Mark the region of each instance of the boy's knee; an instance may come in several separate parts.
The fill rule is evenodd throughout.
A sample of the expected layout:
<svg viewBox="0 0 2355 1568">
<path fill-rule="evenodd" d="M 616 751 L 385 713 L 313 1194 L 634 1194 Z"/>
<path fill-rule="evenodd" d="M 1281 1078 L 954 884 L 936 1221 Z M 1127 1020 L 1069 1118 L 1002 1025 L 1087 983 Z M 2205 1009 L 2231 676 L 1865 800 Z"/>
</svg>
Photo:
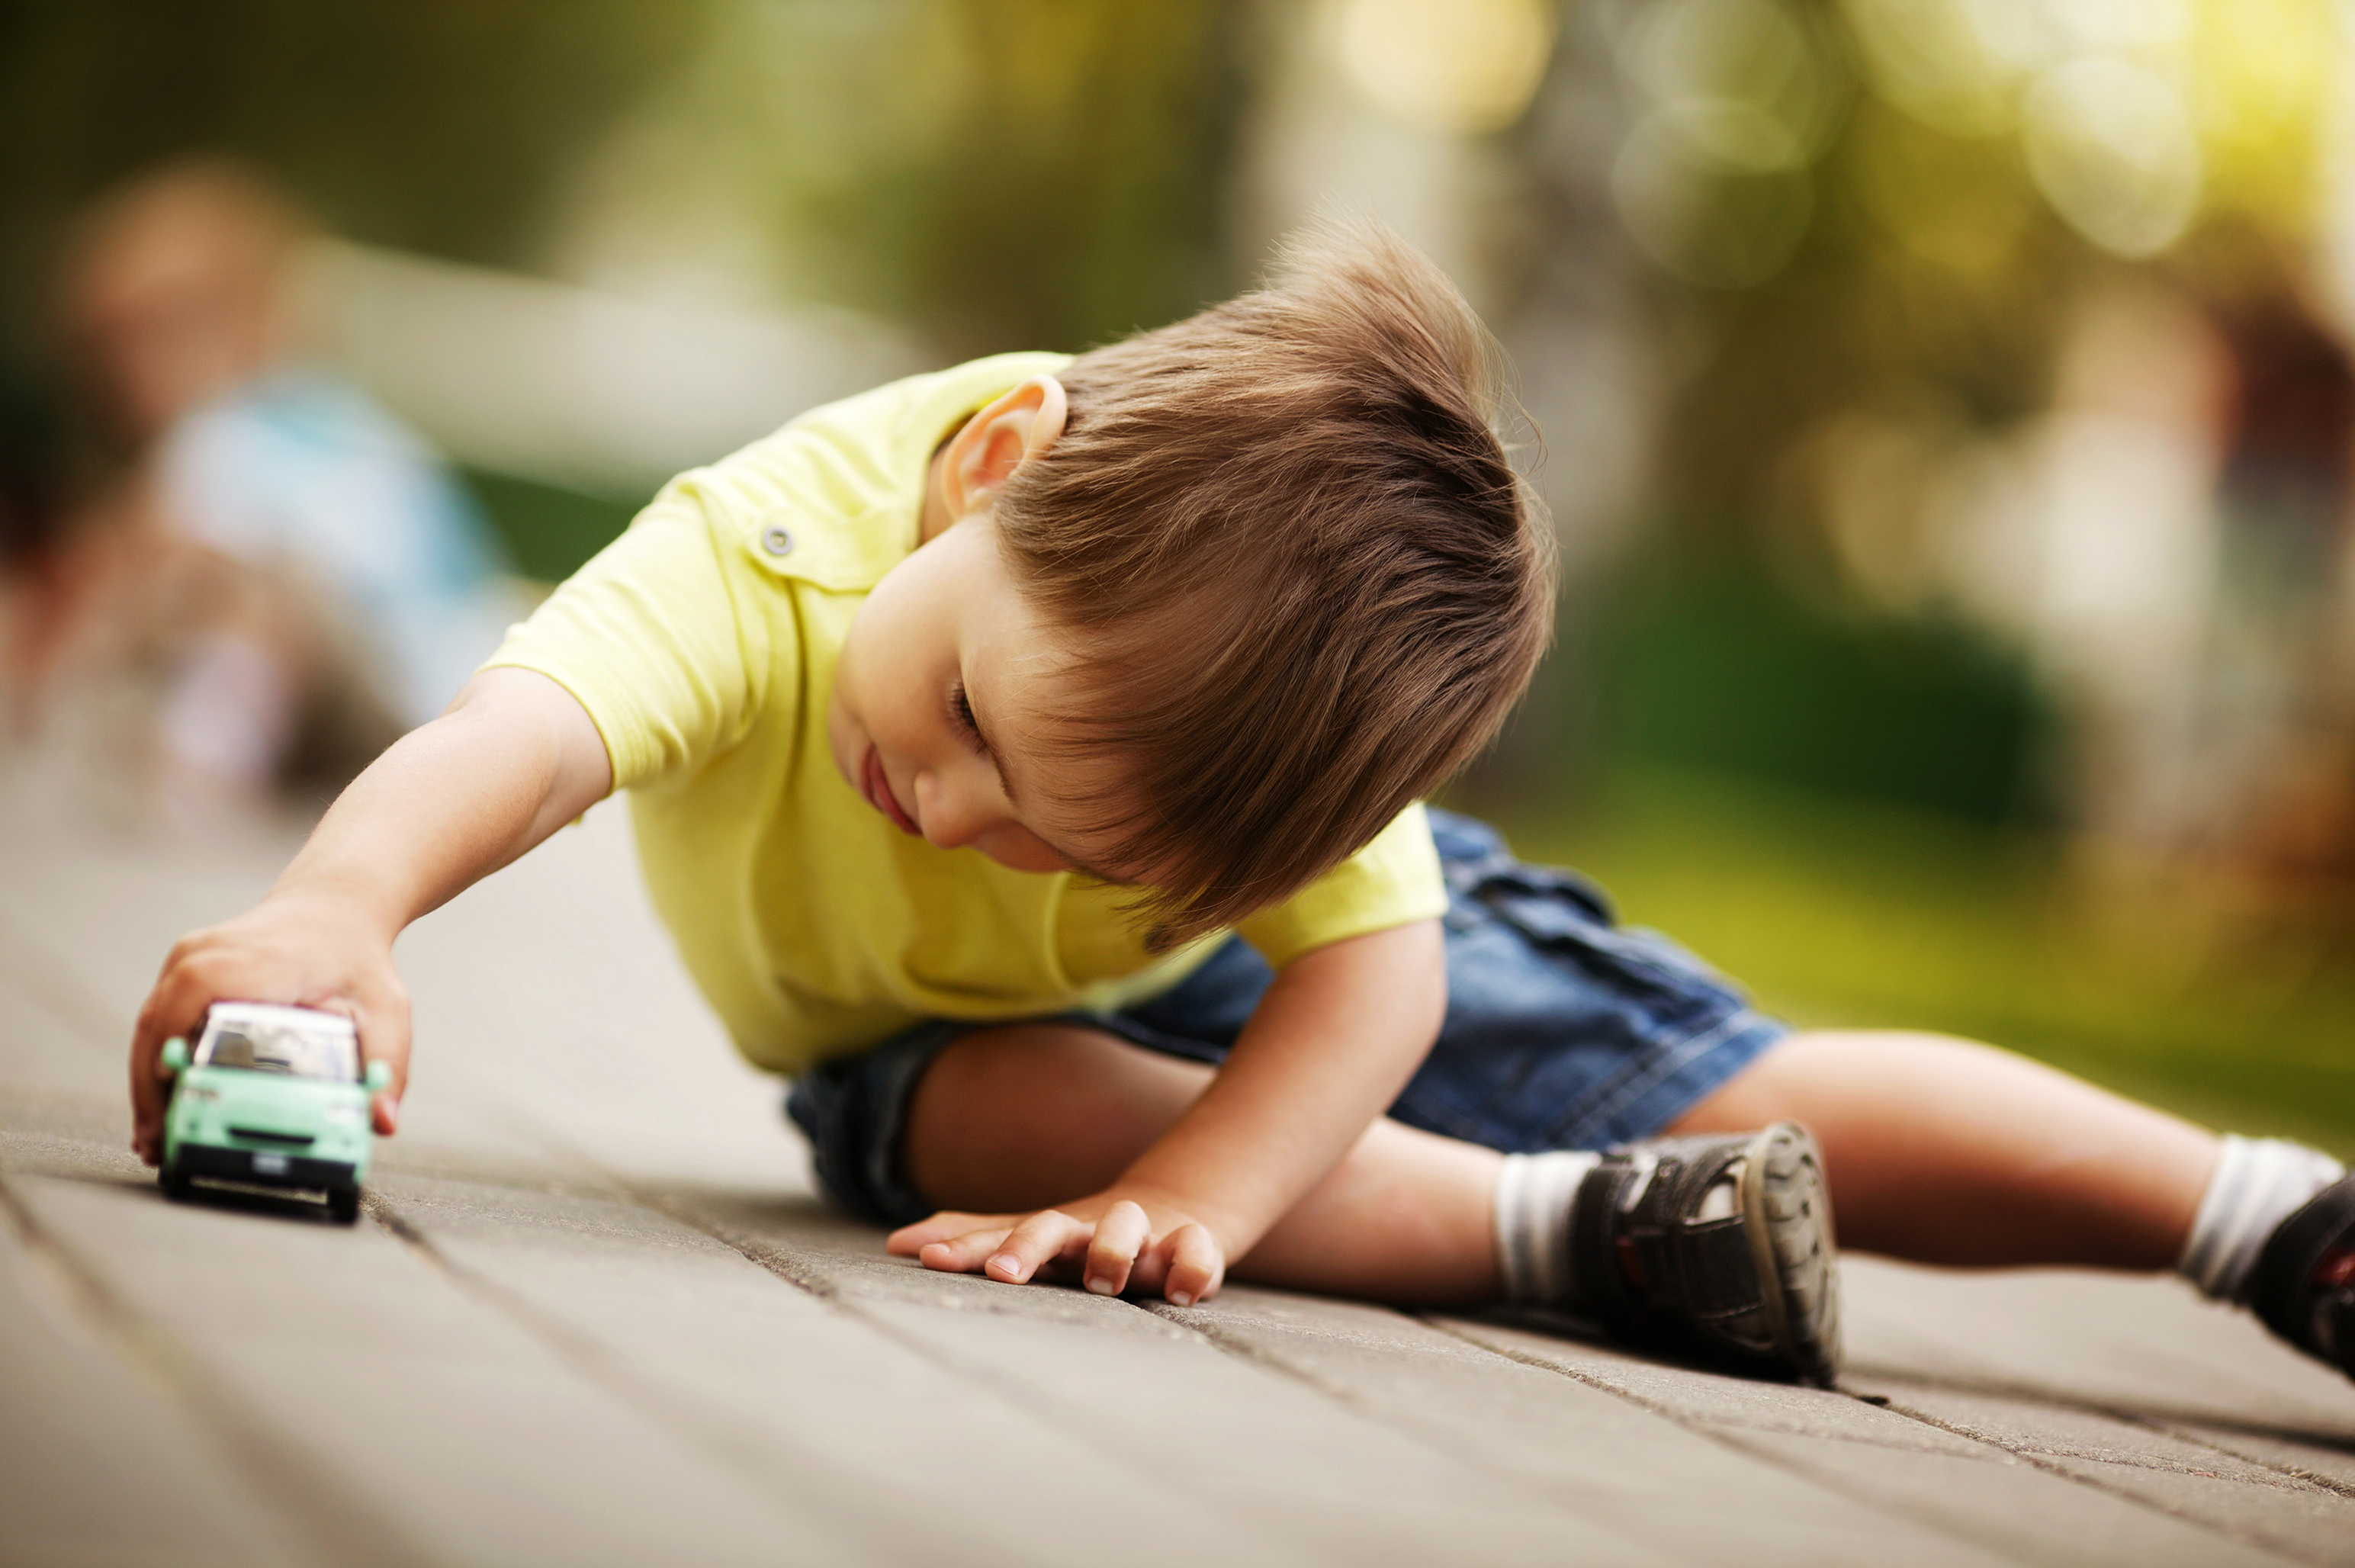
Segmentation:
<svg viewBox="0 0 2355 1568">
<path fill-rule="evenodd" d="M 909 1107 L 903 1158 L 910 1179 L 929 1198 L 949 1208 L 1011 1209 L 1060 1200 L 1109 1184 L 1178 1118 L 1209 1078 L 1209 1069 L 1147 1053 L 1102 1031 L 1072 1025 L 1033 1023 L 975 1030 L 943 1047 L 918 1083 Z"/>
</svg>

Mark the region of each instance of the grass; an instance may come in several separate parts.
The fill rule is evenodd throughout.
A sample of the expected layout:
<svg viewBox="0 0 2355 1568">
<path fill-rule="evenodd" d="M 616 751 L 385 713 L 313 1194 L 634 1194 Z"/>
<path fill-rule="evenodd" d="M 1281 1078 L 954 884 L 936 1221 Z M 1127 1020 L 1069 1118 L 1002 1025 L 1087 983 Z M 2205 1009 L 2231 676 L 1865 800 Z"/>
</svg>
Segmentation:
<svg viewBox="0 0 2355 1568">
<path fill-rule="evenodd" d="M 1613 891 L 1624 920 L 1666 932 L 1749 987 L 1764 1008 L 1802 1025 L 1925 1027 L 1991 1040 L 2213 1125 L 2298 1137 L 2355 1155 L 2355 980 L 2345 972 L 2343 939 L 2328 906 L 2300 907 L 2275 890 L 2211 869 L 2158 867 L 2063 845 L 2049 837 L 1875 805 L 1844 802 L 1700 773 L 1632 766 L 1575 810 L 1541 805 L 1490 811 L 1525 859 L 1579 866 Z"/>
</svg>

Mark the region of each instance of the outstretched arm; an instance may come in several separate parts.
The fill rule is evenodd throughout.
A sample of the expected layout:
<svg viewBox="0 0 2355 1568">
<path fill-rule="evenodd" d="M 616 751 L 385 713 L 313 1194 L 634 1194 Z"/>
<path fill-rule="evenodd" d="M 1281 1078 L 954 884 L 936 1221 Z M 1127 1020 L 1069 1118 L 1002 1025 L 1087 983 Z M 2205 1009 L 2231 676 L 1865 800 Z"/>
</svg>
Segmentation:
<svg viewBox="0 0 2355 1568">
<path fill-rule="evenodd" d="M 1336 1165 L 1401 1090 L 1435 1040 L 1446 1000 L 1444 954 L 1437 922 L 1423 921 L 1335 943 L 1299 957 L 1277 976 L 1217 1077 L 1180 1119 L 1107 1189 L 1028 1216 L 941 1214 L 891 1236 L 893 1253 L 919 1255 L 926 1266 L 1024 1283 L 1050 1261 L 1082 1261 L 1088 1288 L 1115 1294 L 1135 1285 L 1186 1305 L 1216 1291 L 1229 1261 L 1240 1257 Z"/>
<path fill-rule="evenodd" d="M 442 715 L 398 741 L 346 789 L 261 905 L 221 924 L 190 933 L 174 946 L 137 1021 L 129 1058 L 135 1147 L 151 1165 L 160 1157 L 163 1095 L 157 1060 L 165 1039 L 194 1032 L 210 1003 L 222 999 L 282 1002 L 344 1013 L 356 1020 L 365 1060 L 388 1063 L 393 1079 L 374 1106 L 376 1130 L 393 1133 L 410 1048 L 408 1001 L 390 958 L 393 941 L 409 923 L 528 850 L 610 792 L 613 773 L 603 741 L 587 713 L 565 688 L 533 671 L 502 667 L 477 674 Z"/>
</svg>

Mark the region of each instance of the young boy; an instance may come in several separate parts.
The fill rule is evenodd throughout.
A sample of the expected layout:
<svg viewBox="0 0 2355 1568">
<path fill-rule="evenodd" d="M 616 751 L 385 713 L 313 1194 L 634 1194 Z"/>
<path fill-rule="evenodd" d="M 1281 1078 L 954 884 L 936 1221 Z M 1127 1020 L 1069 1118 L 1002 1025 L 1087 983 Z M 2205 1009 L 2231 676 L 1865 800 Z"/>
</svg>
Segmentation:
<svg viewBox="0 0 2355 1568">
<path fill-rule="evenodd" d="M 1490 350 L 1465 304 L 1428 262 L 1378 233 L 1328 230 L 1295 246 L 1278 286 L 1078 358 L 1014 354 L 905 381 L 813 412 L 719 464 L 685 475 L 522 627 L 442 717 L 396 744 L 342 796 L 263 904 L 176 945 L 139 1020 L 130 1059 L 138 1149 L 157 1155 L 160 1045 L 223 997 L 343 1010 L 394 1075 L 376 1125 L 394 1131 L 410 1040 L 390 946 L 400 929 L 619 788 L 630 788 L 646 879 L 689 968 L 750 1060 L 796 1079 L 789 1104 L 834 1200 L 896 1230 L 891 1251 L 1016 1285 L 1060 1265 L 1093 1290 L 1202 1301 L 1226 1275 L 1408 1303 L 1547 1303 L 1719 1365 L 1829 1381 L 1838 1356 L 1828 1187 L 1852 1244 L 1930 1263 L 2178 1268 L 2327 1361 L 2355 1363 L 2355 1181 L 2318 1152 L 2215 1136 L 1986 1046 L 1906 1034 L 1790 1033 L 1668 943 L 1614 926 L 1599 894 L 1572 876 L 1518 865 L 1488 829 L 1415 805 L 1486 741 L 1521 690 L 1549 633 L 1552 573 L 1545 526 L 1491 431 Z"/>
</svg>

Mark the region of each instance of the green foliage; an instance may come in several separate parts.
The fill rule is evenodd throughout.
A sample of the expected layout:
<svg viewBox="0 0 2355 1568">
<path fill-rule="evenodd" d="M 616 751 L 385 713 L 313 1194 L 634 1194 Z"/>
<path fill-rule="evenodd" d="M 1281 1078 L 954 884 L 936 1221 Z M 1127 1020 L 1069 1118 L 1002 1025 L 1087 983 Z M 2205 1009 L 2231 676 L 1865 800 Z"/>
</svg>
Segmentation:
<svg viewBox="0 0 2355 1568">
<path fill-rule="evenodd" d="M 1902 803 L 1976 821 L 2000 822 L 2020 815 L 2043 744 L 2047 719 L 2024 667 L 1958 626 L 1835 617 L 1796 603 L 1762 576 L 1718 569 L 1637 579 L 1590 654 L 1600 693 L 1604 753 L 1741 774 L 1784 784 Z"/>
<path fill-rule="evenodd" d="M 1687 295 L 1676 307 L 1701 348 L 1702 360 L 1662 427 L 1667 438 L 1658 469 L 1665 496 L 1725 520 L 1764 523 L 1775 516 L 1790 453 L 1825 419 L 1851 408 L 1887 408 L 1929 398 L 1986 429 L 2000 429 L 2043 406 L 2053 349 L 2079 280 L 2099 264 L 2044 208 L 2032 205 L 2017 152 L 2006 143 L 1958 141 L 1866 104 L 1817 174 L 1822 188 L 1816 224 L 1788 267 L 1772 280 L 1740 293 Z M 1927 250 L 1950 224 L 1962 232 L 1994 226 L 1985 251 L 1965 258 Z M 1919 208 L 1898 216 L 1877 192 L 1891 186 L 1913 193 Z M 1925 240 L 1893 227 L 1899 221 L 1934 227 Z"/>
<path fill-rule="evenodd" d="M 572 155 L 703 33 L 709 0 L 568 0 L 561 5 L 505 0 L 341 0 L 330 5 L 254 0 L 36 0 L 0 10 L 0 180 L 11 236 L 51 220 L 101 186 L 168 155 L 198 148 L 247 156 L 282 180 L 336 229 L 359 239 L 493 263 L 515 261 L 537 233 L 554 177 Z"/>
<path fill-rule="evenodd" d="M 756 138 L 738 186 L 779 232 L 798 270 L 796 289 L 920 324 L 957 356 L 1044 347 L 1077 348 L 1184 315 L 1231 290 L 1221 261 L 1221 201 L 1241 91 L 1239 5 L 1206 0 L 1105 5 L 1084 0 L 945 0 L 847 8 L 825 0 L 790 0 L 734 22 L 744 48 L 700 86 L 699 123 L 717 130 L 720 114 Z"/>
</svg>

